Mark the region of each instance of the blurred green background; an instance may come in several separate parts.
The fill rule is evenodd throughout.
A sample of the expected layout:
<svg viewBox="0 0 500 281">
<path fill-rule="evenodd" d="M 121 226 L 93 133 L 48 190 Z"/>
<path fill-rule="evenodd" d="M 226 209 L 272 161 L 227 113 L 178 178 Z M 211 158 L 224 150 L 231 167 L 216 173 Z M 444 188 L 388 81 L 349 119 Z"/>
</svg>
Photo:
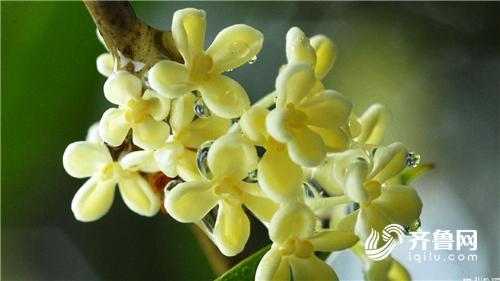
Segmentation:
<svg viewBox="0 0 500 281">
<path fill-rule="evenodd" d="M 478 262 L 463 264 L 407 264 L 416 279 L 459 279 L 476 276 L 499 277 L 500 189 L 499 173 L 500 3 L 422 3 L 290 2 L 135 2 L 134 6 L 139 17 L 156 28 L 169 29 L 173 11 L 186 7 L 205 8 L 208 18 L 207 44 L 211 42 L 219 30 L 236 23 L 246 23 L 262 31 L 266 42 L 256 62 L 229 73 L 247 89 L 254 101 L 272 90 L 278 68 L 285 62 L 284 37 L 289 27 L 297 25 L 309 35 L 323 33 L 334 39 L 338 49 L 337 62 L 324 83 L 351 98 L 359 115 L 374 101 L 387 105 L 394 114 L 385 142 L 401 141 L 422 155 L 423 161 L 435 163 L 437 168 L 415 184 L 424 202 L 423 229 L 477 229 L 479 234 Z M 71 178 L 63 170 L 61 160 L 64 149 L 70 143 L 85 138 L 87 128 L 111 105 L 103 98 L 102 85 L 106 79 L 96 72 L 95 58 L 105 51 L 96 38 L 95 25 L 81 2 L 1 2 L 1 74 L 2 160 L 1 164 L 2 280 L 65 280 L 69 279 L 136 280 L 209 280 L 214 276 L 189 227 L 160 214 L 153 218 L 143 218 L 128 211 L 119 197 L 110 211 L 101 221 L 81 224 L 73 218 L 70 208 L 71 199 L 83 181 Z M 347 259 L 334 262 L 341 278 L 358 279 L 358 269 Z"/>
</svg>

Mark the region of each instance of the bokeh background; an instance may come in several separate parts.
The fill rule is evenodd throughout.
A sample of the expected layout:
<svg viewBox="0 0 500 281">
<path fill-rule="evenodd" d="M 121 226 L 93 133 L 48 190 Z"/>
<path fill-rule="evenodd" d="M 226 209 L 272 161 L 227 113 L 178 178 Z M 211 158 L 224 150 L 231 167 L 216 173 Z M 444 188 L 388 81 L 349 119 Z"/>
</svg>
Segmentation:
<svg viewBox="0 0 500 281">
<path fill-rule="evenodd" d="M 205 8 L 208 15 L 207 44 L 225 27 L 237 23 L 246 23 L 262 31 L 265 36 L 264 47 L 255 64 L 245 66 L 230 73 L 247 88 L 253 101 L 272 90 L 277 69 L 285 62 L 285 34 L 289 27 L 297 25 L 310 35 L 322 33 L 332 37 L 338 48 L 337 62 L 324 83 L 351 98 L 359 115 L 373 102 L 381 102 L 391 109 L 393 116 L 392 124 L 387 133 L 386 142 L 401 141 L 420 154 L 424 163 L 434 163 L 437 168 L 415 183 L 424 203 L 422 230 L 449 229 L 478 229 L 478 262 L 412 263 L 407 261 L 407 253 L 401 249 L 395 253 L 410 269 L 415 279 L 440 280 L 459 280 L 477 277 L 499 277 L 500 191 L 499 173 L 500 3 L 449 3 L 260 2 L 135 2 L 134 6 L 139 17 L 156 28 L 169 29 L 172 13 L 181 7 Z M 160 214 L 152 218 L 143 218 L 128 211 L 119 197 L 105 218 L 93 223 L 80 223 L 74 219 L 70 210 L 71 199 L 83 181 L 71 178 L 63 171 L 61 158 L 65 147 L 70 143 L 84 138 L 88 127 L 110 106 L 102 94 L 103 77 L 96 72 L 95 58 L 105 50 L 96 39 L 95 26 L 81 2 L 7 2 L 1 1 L 1 153 L 2 280 L 166 280 L 208 280 L 215 278 L 190 227 Z M 350 254 L 342 254 L 332 261 L 342 279 L 362 279 L 358 262 Z M 252 242 L 255 247 L 266 242 L 262 240 Z"/>
</svg>

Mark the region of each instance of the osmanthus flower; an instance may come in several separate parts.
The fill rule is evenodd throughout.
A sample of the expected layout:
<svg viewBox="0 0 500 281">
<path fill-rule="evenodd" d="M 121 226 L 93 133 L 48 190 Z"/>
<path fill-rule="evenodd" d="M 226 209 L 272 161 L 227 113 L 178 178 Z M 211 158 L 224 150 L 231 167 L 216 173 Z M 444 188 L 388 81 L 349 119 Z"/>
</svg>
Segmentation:
<svg viewBox="0 0 500 281">
<path fill-rule="evenodd" d="M 170 129 L 167 123 L 163 121 L 168 115 L 170 107 L 170 101 L 162 97 L 155 92 L 148 89 L 142 95 L 142 83 L 140 79 L 134 75 L 124 71 L 120 71 L 112 74 L 105 83 L 104 88 L 105 97 L 111 102 L 119 106 L 118 108 L 112 108 L 107 110 L 103 115 L 100 122 L 99 129 L 101 137 L 105 142 L 112 146 L 119 146 L 124 140 L 131 128 L 133 130 L 133 143 L 144 149 L 151 149 L 156 148 L 163 144 L 169 135 Z"/>
<path fill-rule="evenodd" d="M 118 162 L 113 161 L 112 157 L 107 147 L 102 143 L 98 143 L 83 141 L 70 144 L 66 149 L 63 156 L 63 165 L 68 174 L 76 178 L 83 178 L 90 177 L 78 191 L 74 197 L 71 206 L 72 211 L 77 219 L 85 222 L 94 221 L 100 218 L 108 212 L 113 202 L 115 191 L 115 186 L 118 185 L 121 195 L 125 203 L 130 209 L 138 214 L 145 216 L 152 216 L 156 214 L 160 207 L 160 198 L 153 190 L 147 181 L 137 172 L 129 171 L 122 168 Z"/>
<path fill-rule="evenodd" d="M 184 60 L 183 64 L 167 60 L 160 61 L 149 70 L 148 80 L 154 90 L 170 98 L 176 98 L 196 90 L 201 94 L 204 102 L 211 112 L 223 118 L 233 118 L 238 117 L 248 108 L 250 103 L 246 92 L 239 83 L 221 73 L 237 68 L 254 58 L 261 49 L 263 41 L 263 35 L 258 31 L 246 25 L 240 24 L 231 26 L 221 31 L 206 51 L 203 50 L 205 38 L 206 20 L 204 11 L 191 8 L 175 11 L 173 18 L 172 27 L 172 35 L 176 46 Z"/>
<path fill-rule="evenodd" d="M 105 43 L 103 38 L 100 33 L 97 29 L 96 32 L 97 37 L 102 44 L 106 49 L 108 52 L 102 54 L 97 57 L 96 64 L 98 72 L 100 73 L 104 76 L 108 77 L 113 73 L 114 69 L 114 59 L 108 48 Z"/>
<path fill-rule="evenodd" d="M 319 251 L 324 252 L 339 251 L 353 246 L 359 239 L 351 232 L 343 231 L 331 231 L 315 232 L 315 226 L 316 222 L 314 214 L 308 207 L 301 203 L 291 203 L 282 206 L 272 218 L 269 228 L 269 234 L 270 238 L 273 242 L 271 249 L 264 255 L 257 268 L 255 280 L 259 281 L 268 280 L 291 280 L 290 271 L 294 280 L 338 280 L 336 273 L 330 266 L 316 256 L 314 252 Z"/>
<path fill-rule="evenodd" d="M 293 27 L 287 32 L 286 39 L 286 54 L 288 63 L 299 62 L 305 63 L 311 66 L 314 70 L 315 75 L 318 80 L 322 80 L 326 76 L 333 66 L 336 56 L 336 49 L 334 43 L 327 37 L 323 35 L 315 35 L 309 39 L 301 29 L 297 27 Z"/>
<path fill-rule="evenodd" d="M 193 108 L 196 98 L 192 93 L 190 93 L 173 100 L 169 120 L 172 130 L 172 134 L 163 145 L 158 148 L 153 150 L 149 149 L 131 152 L 124 156 L 120 162 L 125 167 L 151 173 L 161 171 L 169 177 L 173 178 L 179 175 L 184 181 L 199 179 L 200 176 L 196 164 L 196 151 L 199 146 L 206 141 L 210 140 L 214 140 L 226 133 L 231 124 L 230 120 L 221 118 L 216 116 L 210 116 L 206 118 L 195 118 L 195 114 Z"/>
<path fill-rule="evenodd" d="M 218 213 L 213 232 L 213 240 L 224 255 L 231 256 L 238 254 L 242 251 L 248 239 L 250 232 L 250 225 L 249 220 L 243 208 L 243 204 L 262 221 L 269 221 L 277 208 L 276 204 L 266 197 L 257 184 L 244 181 L 250 172 L 254 171 L 257 166 L 257 156 L 255 148 L 237 133 L 230 133 L 216 140 L 208 150 L 207 163 L 212 175 L 212 179 L 200 179 L 179 184 L 165 195 L 165 207 L 168 213 L 178 221 L 187 223 L 200 221 L 213 207 L 218 206 Z"/>
<path fill-rule="evenodd" d="M 408 152 L 405 146 L 400 143 L 394 143 L 390 145 L 377 147 L 372 156 L 359 149 L 346 151 L 337 160 L 334 172 L 337 178 L 341 182 L 346 196 L 355 202 L 360 203 L 360 208 L 348 216 L 356 217 L 355 232 L 363 241 L 368 237 L 372 228 L 380 232 L 386 225 L 394 223 L 406 226 L 411 225 L 419 218 L 422 207 L 422 203 L 416 191 L 411 187 L 400 185 L 388 186 L 383 183 L 401 173 L 406 168 L 405 159 Z"/>
<path fill-rule="evenodd" d="M 411 277 L 409 273 L 403 265 L 395 259 L 390 256 L 380 261 L 376 261 L 369 259 L 366 260 L 364 274 L 366 280 L 385 280 L 392 281 L 411 280 Z"/>
<path fill-rule="evenodd" d="M 376 103 L 376 104 L 371 105 L 359 118 L 352 113 L 349 122 L 349 130 L 350 134 L 354 141 L 361 144 L 374 145 L 379 145 L 382 143 L 387 125 L 389 124 L 390 118 L 390 112 L 384 105 Z"/>
<path fill-rule="evenodd" d="M 325 158 L 327 152 L 344 151 L 348 146 L 349 139 L 342 128 L 346 123 L 350 114 L 352 105 L 344 96 L 332 90 L 319 90 L 316 86 L 318 82 L 310 65 L 303 63 L 290 63 L 280 73 L 276 81 L 276 90 L 277 94 L 276 107 L 268 115 L 266 119 L 266 128 L 270 135 L 277 141 L 287 145 L 289 156 L 297 164 L 304 167 L 315 167 L 322 163 Z"/>
</svg>

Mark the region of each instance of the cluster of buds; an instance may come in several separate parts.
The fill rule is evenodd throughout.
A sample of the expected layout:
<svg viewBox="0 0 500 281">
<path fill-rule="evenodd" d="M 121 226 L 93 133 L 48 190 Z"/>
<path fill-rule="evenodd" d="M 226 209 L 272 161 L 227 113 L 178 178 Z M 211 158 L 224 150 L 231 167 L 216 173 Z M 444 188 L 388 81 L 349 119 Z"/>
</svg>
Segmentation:
<svg viewBox="0 0 500 281">
<path fill-rule="evenodd" d="M 250 235 L 249 215 L 253 215 L 267 227 L 273 244 L 261 260 L 256 273 L 256 280 L 337 280 L 334 270 L 315 254 L 352 248 L 360 241 L 365 241 L 373 228 L 380 232 L 387 225 L 393 223 L 411 227 L 419 218 L 422 204 L 415 190 L 407 186 L 393 184 L 395 178 L 409 166 L 416 165 L 415 156 L 401 143 L 381 145 L 390 114 L 381 104 L 372 105 L 360 116 L 353 114 L 350 100 L 334 90 L 326 89 L 321 81 L 332 68 L 336 54 L 334 43 L 324 35 L 317 35 L 309 38 L 297 27 L 291 28 L 286 35 L 286 49 L 287 63 L 279 69 L 274 91 L 252 106 L 244 87 L 223 73 L 254 61 L 263 44 L 263 34 L 247 25 L 234 25 L 221 31 L 208 48 L 204 50 L 206 19 L 204 10 L 184 9 L 174 13 L 172 25 L 172 39 L 183 61 L 160 60 L 143 75 L 114 69 L 114 58 L 109 54 L 102 54 L 97 61 L 99 72 L 108 77 L 103 89 L 106 99 L 118 107 L 106 110 L 98 124 L 91 127 L 86 141 L 70 144 L 64 153 L 63 164 L 69 175 L 79 178 L 91 177 L 76 193 L 71 206 L 76 219 L 87 222 L 97 220 L 108 212 L 112 204 L 116 184 L 126 205 L 139 215 L 153 216 L 162 208 L 178 222 L 197 224 L 211 239 L 224 255 L 233 256 L 243 251 Z M 365 273 L 368 279 L 377 278 L 387 279 L 392 263 L 398 263 L 392 259 L 384 262 L 367 262 Z"/>
</svg>

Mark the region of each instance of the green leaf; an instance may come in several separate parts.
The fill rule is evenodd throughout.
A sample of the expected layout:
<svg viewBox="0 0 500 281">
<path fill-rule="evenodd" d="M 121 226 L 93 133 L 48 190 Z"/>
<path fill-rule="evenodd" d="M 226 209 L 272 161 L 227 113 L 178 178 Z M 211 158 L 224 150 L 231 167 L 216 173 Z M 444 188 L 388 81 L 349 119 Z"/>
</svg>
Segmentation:
<svg viewBox="0 0 500 281">
<path fill-rule="evenodd" d="M 431 170 L 435 167 L 434 164 L 424 164 L 418 166 L 414 168 L 410 168 L 401 173 L 400 175 L 389 180 L 388 183 L 392 185 L 407 185 L 411 183 L 417 179 L 418 177 L 427 172 Z"/>
<path fill-rule="evenodd" d="M 271 247 L 271 245 L 268 245 L 239 263 L 229 270 L 215 281 L 255 281 L 255 273 L 259 263 L 262 258 L 267 252 Z"/>
</svg>

